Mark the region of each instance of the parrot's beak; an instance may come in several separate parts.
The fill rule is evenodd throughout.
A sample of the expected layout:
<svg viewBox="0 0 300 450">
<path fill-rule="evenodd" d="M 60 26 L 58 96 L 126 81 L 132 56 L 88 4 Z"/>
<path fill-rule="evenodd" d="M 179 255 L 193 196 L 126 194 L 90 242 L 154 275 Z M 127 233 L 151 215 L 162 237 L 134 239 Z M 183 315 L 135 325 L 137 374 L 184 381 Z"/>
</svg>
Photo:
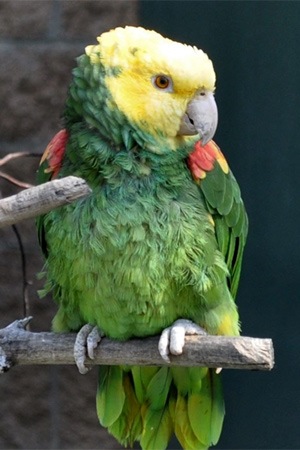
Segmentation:
<svg viewBox="0 0 300 450">
<path fill-rule="evenodd" d="M 204 145 L 212 139 L 216 131 L 218 120 L 218 112 L 216 103 L 212 92 L 203 91 L 198 94 L 188 103 L 186 111 L 182 118 L 179 130 L 177 135 L 192 135 L 199 134 L 202 145 Z"/>
</svg>

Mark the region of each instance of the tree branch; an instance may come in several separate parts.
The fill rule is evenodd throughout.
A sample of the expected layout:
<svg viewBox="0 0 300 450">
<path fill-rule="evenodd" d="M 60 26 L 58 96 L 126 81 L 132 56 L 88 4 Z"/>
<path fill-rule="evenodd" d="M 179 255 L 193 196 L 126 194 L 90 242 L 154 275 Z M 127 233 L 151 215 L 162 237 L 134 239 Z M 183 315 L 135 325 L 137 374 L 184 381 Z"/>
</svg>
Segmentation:
<svg viewBox="0 0 300 450">
<path fill-rule="evenodd" d="M 38 216 L 46 213 L 55 208 L 69 203 L 75 200 L 85 196 L 91 191 L 84 179 L 70 176 L 65 178 L 59 179 L 34 187 L 25 190 L 15 195 L 0 200 L 0 228 L 9 225 L 16 223 L 22 220 Z"/>
<path fill-rule="evenodd" d="M 274 353 L 272 340 L 247 337 L 201 336 L 187 336 L 183 354 L 179 356 L 171 356 L 171 365 L 182 366 L 201 366 L 205 367 L 259 370 L 271 370 L 274 365 Z M 76 333 L 61 334 L 46 332 L 36 333 L 25 331 L 24 327 L 28 322 L 28 318 L 15 322 L 0 331 L 0 371 L 4 372 L 14 365 L 59 364 L 74 364 L 73 350 Z M 161 357 L 158 352 L 158 337 L 151 337 L 142 339 L 133 339 L 125 342 L 115 341 L 104 338 L 95 352 L 95 361 L 88 360 L 86 364 L 101 365 L 169 365 Z"/>
</svg>

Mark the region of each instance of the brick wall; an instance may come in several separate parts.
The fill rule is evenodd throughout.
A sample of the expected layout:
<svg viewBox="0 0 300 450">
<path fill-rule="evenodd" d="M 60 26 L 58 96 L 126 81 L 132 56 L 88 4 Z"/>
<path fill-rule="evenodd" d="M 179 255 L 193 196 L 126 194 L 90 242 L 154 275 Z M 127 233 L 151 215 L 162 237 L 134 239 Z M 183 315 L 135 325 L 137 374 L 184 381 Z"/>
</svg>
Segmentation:
<svg viewBox="0 0 300 450">
<path fill-rule="evenodd" d="M 137 1 L 129 0 L 99 1 L 79 0 L 0 0 L 0 158 L 9 152 L 26 151 L 42 152 L 51 137 L 60 127 L 60 118 L 75 57 L 83 53 L 85 45 L 94 43 L 96 36 L 113 27 L 128 24 L 137 25 Z M 96 418 L 95 401 L 97 370 L 92 371 L 84 377 L 78 374 L 75 367 L 37 367 L 17 367 L 0 377 L 0 449 L 30 449 L 91 448 L 112 449 L 121 447 L 101 429 Z M 0 230 L 0 328 L 23 315 L 21 297 L 22 289 L 20 256 L 16 238 L 11 228 Z M 30 311 L 34 318 L 32 330 L 49 330 L 55 308 L 50 298 L 40 300 L 36 291 L 42 284 L 35 278 L 43 263 L 37 242 L 34 221 L 26 221 L 19 226 L 28 262 L 28 278 L 33 284 L 29 287 Z M 0 168 L 21 179 L 34 183 L 38 158 L 22 158 Z M 19 190 L 0 178 L 0 192 L 4 197 Z"/>
</svg>

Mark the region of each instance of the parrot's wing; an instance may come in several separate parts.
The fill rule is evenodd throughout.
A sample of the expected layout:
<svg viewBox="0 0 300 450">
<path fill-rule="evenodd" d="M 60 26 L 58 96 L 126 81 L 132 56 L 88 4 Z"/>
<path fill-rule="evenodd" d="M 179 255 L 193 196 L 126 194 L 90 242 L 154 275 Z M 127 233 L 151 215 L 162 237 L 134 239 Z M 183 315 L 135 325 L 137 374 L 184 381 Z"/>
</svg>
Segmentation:
<svg viewBox="0 0 300 450">
<path fill-rule="evenodd" d="M 41 184 L 51 180 L 57 176 L 61 167 L 68 139 L 68 134 L 67 130 L 63 129 L 58 132 L 52 139 L 47 146 L 45 150 L 41 159 L 37 178 L 38 184 Z M 44 233 L 44 216 L 42 215 L 36 219 L 36 221 L 38 232 L 38 237 L 40 245 L 45 256 L 47 256 L 47 250 L 45 238 Z"/>
<path fill-rule="evenodd" d="M 202 147 L 200 141 L 196 144 L 195 149 L 189 156 L 188 161 L 188 165 L 194 178 L 202 192 L 209 212 L 212 216 L 214 223 L 216 236 L 219 247 L 225 258 L 230 275 L 229 280 L 230 291 L 235 299 L 237 291 L 241 270 L 242 258 L 248 230 L 248 219 L 237 182 L 229 168 L 224 156 L 217 145 L 212 141 Z"/>
</svg>

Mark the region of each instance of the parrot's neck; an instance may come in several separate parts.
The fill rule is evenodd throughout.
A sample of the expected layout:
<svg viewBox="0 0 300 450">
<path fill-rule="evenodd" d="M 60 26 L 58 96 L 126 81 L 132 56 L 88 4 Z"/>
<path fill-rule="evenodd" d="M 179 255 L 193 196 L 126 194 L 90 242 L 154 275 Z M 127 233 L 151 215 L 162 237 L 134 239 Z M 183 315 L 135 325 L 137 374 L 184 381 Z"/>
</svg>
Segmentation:
<svg viewBox="0 0 300 450">
<path fill-rule="evenodd" d="M 119 184 L 126 179 L 130 178 L 147 182 L 151 179 L 155 179 L 156 183 L 177 183 L 182 182 L 182 177 L 186 175 L 186 158 L 188 153 L 192 151 L 191 145 L 181 140 L 182 145 L 175 149 L 171 149 L 166 141 L 164 150 L 159 153 L 155 153 L 148 149 L 145 144 L 142 148 L 133 138 L 126 144 L 116 146 L 113 142 L 110 142 L 103 138 L 97 130 L 88 129 L 82 124 L 78 123 L 69 128 L 70 136 L 66 152 L 64 165 L 61 175 L 75 174 L 84 178 L 94 185 L 105 182 Z"/>
</svg>

